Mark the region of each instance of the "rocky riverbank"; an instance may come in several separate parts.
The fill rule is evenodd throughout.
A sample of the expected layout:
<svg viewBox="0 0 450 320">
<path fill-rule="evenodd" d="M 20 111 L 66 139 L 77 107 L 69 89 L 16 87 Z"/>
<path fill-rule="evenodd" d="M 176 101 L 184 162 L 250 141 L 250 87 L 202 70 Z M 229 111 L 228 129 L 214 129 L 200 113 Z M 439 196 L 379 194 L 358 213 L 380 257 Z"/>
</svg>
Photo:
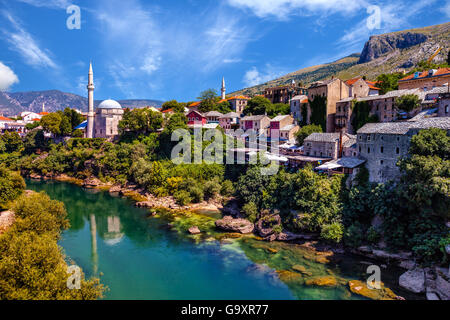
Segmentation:
<svg viewBox="0 0 450 320">
<path fill-rule="evenodd" d="M 333 246 L 320 242 L 317 234 L 296 234 L 282 228 L 280 215 L 268 215 L 254 224 L 241 216 L 239 207 L 236 202 L 231 201 L 224 207 L 221 199 L 184 206 L 179 206 L 172 197 L 156 197 L 135 185 L 130 183 L 123 185 L 116 185 L 109 183 L 105 183 L 95 177 L 84 180 L 77 179 L 66 175 L 48 176 L 29 175 L 31 179 L 53 180 L 72 183 L 85 188 L 103 190 L 116 195 L 127 197 L 135 201 L 137 207 L 152 209 L 153 216 L 158 209 L 168 210 L 174 214 L 182 212 L 199 212 L 203 211 L 212 212 L 223 215 L 222 219 L 209 219 L 206 223 L 196 215 L 188 215 L 181 218 L 186 220 L 185 232 L 193 236 L 203 236 L 204 240 L 214 239 L 226 242 L 246 234 L 254 235 L 254 239 L 270 242 L 288 242 L 308 247 L 312 250 L 319 253 L 315 261 L 321 263 L 327 263 L 330 255 L 349 253 L 378 261 L 381 268 L 386 269 L 390 264 L 405 269 L 405 273 L 401 276 L 399 281 L 401 287 L 411 292 L 426 295 L 429 300 L 442 299 L 449 300 L 450 285 L 448 273 L 440 267 L 421 269 L 414 260 L 410 252 L 391 253 L 377 247 L 362 246 L 355 249 L 349 249 L 342 246 Z M 221 236 L 211 237 L 211 228 L 236 236 Z M 352 292 L 359 291 L 366 292 L 367 287 L 353 284 L 348 286 Z M 199 226 L 198 220 L 205 224 Z M 394 295 L 388 294 L 391 299 Z M 173 224 L 168 224 L 172 228 Z"/>
</svg>

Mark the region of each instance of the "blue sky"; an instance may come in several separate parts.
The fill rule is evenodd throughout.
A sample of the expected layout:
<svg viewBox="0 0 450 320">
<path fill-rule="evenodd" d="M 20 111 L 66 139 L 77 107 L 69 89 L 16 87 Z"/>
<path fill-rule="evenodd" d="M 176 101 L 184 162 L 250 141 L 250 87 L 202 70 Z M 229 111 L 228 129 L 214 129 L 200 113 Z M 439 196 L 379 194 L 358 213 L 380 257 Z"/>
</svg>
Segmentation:
<svg viewBox="0 0 450 320">
<path fill-rule="evenodd" d="M 226 78 L 228 92 L 264 82 L 304 67 L 331 61 L 361 50 L 370 35 L 410 28 L 421 27 L 450 21 L 450 0 L 402 0 L 396 1 L 356 0 L 109 0 L 0 0 L 0 90 L 23 91 L 56 89 L 85 96 L 89 61 L 93 61 L 96 88 L 95 99 L 122 99 L 141 98 L 167 100 L 193 101 L 203 89 L 214 88 L 219 91 L 222 75 Z M 70 15 L 65 11 L 73 3 L 81 8 L 81 29 L 69 30 L 65 24 Z M 373 19 L 379 11 L 380 20 Z"/>
</svg>

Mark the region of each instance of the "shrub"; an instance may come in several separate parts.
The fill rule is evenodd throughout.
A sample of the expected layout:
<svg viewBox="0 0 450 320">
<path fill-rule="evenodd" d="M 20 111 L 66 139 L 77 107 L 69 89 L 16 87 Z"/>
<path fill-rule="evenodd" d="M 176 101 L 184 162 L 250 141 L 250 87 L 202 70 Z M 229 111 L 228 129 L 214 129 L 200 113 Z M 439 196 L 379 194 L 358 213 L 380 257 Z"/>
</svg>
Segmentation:
<svg viewBox="0 0 450 320">
<path fill-rule="evenodd" d="M 215 179 L 209 181 L 205 183 L 204 190 L 205 197 L 206 199 L 210 199 L 215 197 L 219 194 L 221 190 L 221 186 L 219 181 L 217 178 L 213 178 Z"/>
<path fill-rule="evenodd" d="M 224 196 L 228 197 L 233 195 L 235 190 L 234 189 L 233 183 L 229 180 L 225 180 L 222 184 L 222 187 L 220 192 L 222 196 Z"/>
<path fill-rule="evenodd" d="M 381 238 L 381 236 L 380 234 L 375 227 L 372 226 L 368 229 L 367 234 L 367 241 L 372 244 L 375 244 L 379 242 Z"/>
<path fill-rule="evenodd" d="M 341 242 L 343 236 L 344 230 L 344 226 L 340 223 L 336 222 L 331 224 L 327 224 L 322 227 L 321 234 L 321 238 L 325 239 L 325 240 L 337 243 Z"/>
<path fill-rule="evenodd" d="M 7 209 L 8 203 L 16 199 L 21 195 L 25 188 L 25 183 L 23 179 L 18 172 L 12 172 L 3 167 L 0 167 L 0 209 Z"/>
<path fill-rule="evenodd" d="M 198 203 L 204 200 L 204 193 L 202 188 L 199 186 L 193 186 L 189 191 L 190 195 L 192 198 L 192 202 L 194 203 Z"/>
<path fill-rule="evenodd" d="M 188 204 L 192 201 L 192 199 L 187 191 L 181 190 L 179 191 L 177 191 L 173 196 L 176 201 L 178 205 L 184 206 Z"/>
<path fill-rule="evenodd" d="M 247 202 L 242 208 L 242 210 L 248 220 L 255 222 L 257 218 L 258 213 L 258 209 L 255 203 L 253 202 Z"/>
<path fill-rule="evenodd" d="M 357 247 L 361 246 L 364 240 L 364 234 L 362 226 L 357 222 L 356 222 L 349 227 L 344 234 L 344 243 L 348 246 L 353 247 Z"/>
</svg>

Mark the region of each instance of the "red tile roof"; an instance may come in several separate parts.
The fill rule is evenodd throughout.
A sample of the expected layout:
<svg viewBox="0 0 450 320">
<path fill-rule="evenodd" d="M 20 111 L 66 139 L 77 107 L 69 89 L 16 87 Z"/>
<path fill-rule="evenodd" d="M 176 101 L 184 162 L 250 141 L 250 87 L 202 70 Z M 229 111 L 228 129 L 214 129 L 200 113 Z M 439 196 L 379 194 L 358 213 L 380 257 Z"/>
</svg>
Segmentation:
<svg viewBox="0 0 450 320">
<path fill-rule="evenodd" d="M 236 96 L 233 96 L 226 99 L 227 100 L 234 100 L 238 99 L 245 100 L 249 100 L 250 98 L 246 96 L 240 95 Z"/>
<path fill-rule="evenodd" d="M 42 116 L 50 114 L 47 112 L 42 112 L 38 114 L 41 115 L 42 115 Z"/>
<path fill-rule="evenodd" d="M 310 102 L 307 100 L 309 99 L 305 99 L 303 100 L 299 103 L 304 104 Z"/>
<path fill-rule="evenodd" d="M 200 105 L 201 102 L 199 101 L 197 102 L 195 102 L 189 105 L 189 108 L 192 108 Z"/>
<path fill-rule="evenodd" d="M 378 82 L 368 81 L 370 80 L 365 80 L 365 81 L 368 85 L 370 89 L 375 90 L 382 90 L 374 85 L 378 84 L 376 83 Z M 357 81 L 361 79 L 360 77 L 358 78 L 356 78 L 345 81 L 345 83 L 349 86 L 353 86 Z"/>
<path fill-rule="evenodd" d="M 414 74 L 412 74 L 401 79 L 398 81 L 404 81 L 411 80 L 422 79 L 428 77 L 429 72 L 428 70 L 420 73 L 420 75 L 416 78 L 414 78 Z M 433 75 L 433 77 L 437 76 L 450 75 L 450 68 L 439 68 Z"/>
<path fill-rule="evenodd" d="M 0 116 L 0 121 L 13 121 L 13 120 L 6 117 Z"/>
<path fill-rule="evenodd" d="M 40 121 L 40 119 L 36 118 L 31 120 L 35 122 L 37 121 Z"/>
<path fill-rule="evenodd" d="M 355 83 L 360 79 L 362 78 L 359 77 L 357 78 L 351 79 L 344 82 L 349 86 L 351 86 Z"/>
</svg>

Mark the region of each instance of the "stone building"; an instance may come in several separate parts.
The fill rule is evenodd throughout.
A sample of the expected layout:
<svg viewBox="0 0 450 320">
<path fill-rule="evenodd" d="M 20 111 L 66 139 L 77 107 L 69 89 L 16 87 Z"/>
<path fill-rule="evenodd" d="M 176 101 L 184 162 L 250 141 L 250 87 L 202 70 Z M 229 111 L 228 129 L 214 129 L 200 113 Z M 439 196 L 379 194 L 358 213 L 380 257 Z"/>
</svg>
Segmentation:
<svg viewBox="0 0 450 320">
<path fill-rule="evenodd" d="M 268 116 L 264 115 L 257 115 L 253 116 L 247 116 L 241 119 L 240 124 L 241 128 L 245 131 L 250 130 L 255 130 L 258 135 L 263 134 L 268 135 L 270 126 L 270 122 L 271 120 Z"/>
<path fill-rule="evenodd" d="M 306 95 L 307 89 L 296 85 L 294 81 L 293 83 L 289 85 L 273 87 L 265 89 L 263 95 L 274 104 L 279 103 L 289 104 L 290 99 L 295 96 L 300 95 Z"/>
<path fill-rule="evenodd" d="M 359 155 L 363 159 L 367 160 L 366 165 L 370 175 L 370 181 L 379 183 L 383 183 L 399 177 L 400 171 L 397 165 L 398 160 L 408 154 L 411 137 L 416 134 L 421 130 L 434 127 L 443 129 L 450 133 L 450 118 L 446 117 L 440 118 L 436 117 L 434 118 L 426 118 L 415 121 L 394 122 L 386 123 L 368 123 L 359 130 L 357 134 L 357 143 Z"/>
<path fill-rule="evenodd" d="M 353 136 L 348 134 L 332 133 L 313 133 L 305 139 L 303 144 L 304 150 L 304 155 L 308 156 L 317 157 L 329 158 L 333 159 L 337 159 L 341 157 L 341 150 L 348 140 L 356 138 Z"/>
<path fill-rule="evenodd" d="M 427 91 L 433 88 L 441 86 L 450 82 L 450 68 L 442 68 L 438 69 L 432 69 L 427 71 L 421 72 L 415 72 L 414 74 L 407 76 L 403 78 L 398 81 L 399 86 L 399 90 L 406 89 L 412 89 L 419 88 L 425 91 Z"/>
<path fill-rule="evenodd" d="M 302 108 L 306 107 L 307 109 L 308 101 L 308 97 L 305 95 L 297 95 L 290 100 L 290 110 L 291 114 L 295 120 L 299 123 L 300 123 L 307 120 L 303 119 L 302 112 Z"/>
<path fill-rule="evenodd" d="M 217 111 L 210 111 L 204 114 L 205 118 L 206 116 L 207 122 L 208 123 L 219 123 L 219 118 L 223 116 L 223 114 Z"/>
<path fill-rule="evenodd" d="M 239 114 L 234 112 L 231 112 L 224 115 L 219 118 L 219 124 L 224 130 L 233 129 L 237 129 L 239 125 L 240 120 L 240 116 Z"/>
<path fill-rule="evenodd" d="M 118 102 L 110 99 L 103 101 L 94 111 L 94 78 L 92 64 L 91 62 L 89 69 L 88 78 L 88 117 L 86 127 L 85 136 L 88 138 L 101 138 L 112 139 L 120 134 L 118 126 L 123 117 L 124 111 Z"/>
<path fill-rule="evenodd" d="M 450 117 L 450 93 L 443 93 L 439 95 L 438 112 L 438 116 L 441 117 Z"/>
<path fill-rule="evenodd" d="M 246 106 L 247 108 L 248 101 L 251 98 L 244 96 L 235 96 L 225 99 L 230 103 L 232 110 L 240 115 L 242 114 Z"/>
<path fill-rule="evenodd" d="M 357 98 L 360 97 L 365 97 L 375 95 L 379 95 L 380 89 L 381 88 L 376 87 L 376 83 L 371 81 L 365 80 L 362 78 L 356 78 L 345 81 L 346 84 L 349 88 L 349 97 Z"/>
<path fill-rule="evenodd" d="M 326 131 L 329 133 L 335 132 L 335 126 L 336 104 L 339 101 L 345 98 L 349 97 L 349 87 L 341 80 L 337 78 L 333 78 L 328 80 L 315 82 L 308 89 L 308 99 L 312 101 L 318 96 L 327 98 L 326 103 Z M 309 105 L 308 112 L 308 123 L 310 123 L 311 112 L 311 108 Z"/>
<path fill-rule="evenodd" d="M 391 91 L 384 95 L 355 98 L 350 97 L 340 100 L 336 104 L 335 126 L 336 130 L 342 130 L 348 133 L 353 134 L 355 131 L 352 125 L 353 107 L 354 102 L 367 102 L 370 108 L 370 116 L 376 115 L 379 122 L 390 122 L 398 119 L 399 117 L 398 111 L 395 107 L 395 100 L 402 95 L 411 94 L 415 94 L 423 101 L 425 97 L 425 93 L 419 89 L 413 89 L 411 90 L 399 90 Z M 415 109 L 406 115 L 406 117 L 412 117 L 422 110 L 422 108 Z"/>
<path fill-rule="evenodd" d="M 290 115 L 280 115 L 270 120 L 270 130 L 269 134 L 271 139 L 277 139 L 280 141 L 294 141 L 294 134 L 300 129 L 295 123 L 294 118 Z"/>
<path fill-rule="evenodd" d="M 98 106 L 95 114 L 94 121 L 94 138 L 105 138 L 110 139 L 120 134 L 118 129 L 119 121 L 123 118 L 124 111 L 121 106 L 117 101 L 111 100 L 105 100 Z"/>
</svg>

